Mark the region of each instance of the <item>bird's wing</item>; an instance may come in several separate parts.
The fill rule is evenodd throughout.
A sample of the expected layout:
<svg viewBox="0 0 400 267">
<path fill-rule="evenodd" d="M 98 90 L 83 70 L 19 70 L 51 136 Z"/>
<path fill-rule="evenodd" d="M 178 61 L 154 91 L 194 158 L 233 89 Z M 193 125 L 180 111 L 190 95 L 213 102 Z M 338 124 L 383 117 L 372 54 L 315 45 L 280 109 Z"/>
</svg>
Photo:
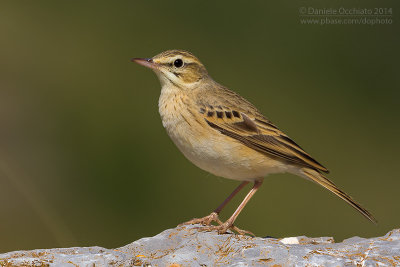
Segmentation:
<svg viewBox="0 0 400 267">
<path fill-rule="evenodd" d="M 309 167 L 316 170 L 328 173 L 327 169 L 315 160 L 298 145 L 285 134 L 281 131 L 253 107 L 248 110 L 236 110 L 225 105 L 211 105 L 207 104 L 200 107 L 200 112 L 209 126 L 225 135 L 235 139 L 245 145 L 259 152 L 296 164 Z"/>
</svg>

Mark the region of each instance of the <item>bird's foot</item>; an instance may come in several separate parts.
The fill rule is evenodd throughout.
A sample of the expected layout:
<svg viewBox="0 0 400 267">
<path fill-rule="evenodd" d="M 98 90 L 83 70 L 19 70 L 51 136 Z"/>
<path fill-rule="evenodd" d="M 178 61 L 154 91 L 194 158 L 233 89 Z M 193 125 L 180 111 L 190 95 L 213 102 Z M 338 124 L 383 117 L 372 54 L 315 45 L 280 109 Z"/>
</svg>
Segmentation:
<svg viewBox="0 0 400 267">
<path fill-rule="evenodd" d="M 216 212 L 212 212 L 211 214 L 202 218 L 196 218 L 178 225 L 179 226 L 195 224 L 199 224 L 207 226 L 211 226 L 211 223 L 215 221 L 216 222 L 221 225 L 222 223 L 223 222 L 219 220 L 218 215 Z"/>
<path fill-rule="evenodd" d="M 229 221 L 229 220 L 224 223 L 221 223 L 221 224 L 217 226 L 211 225 L 203 227 L 199 227 L 198 230 L 203 231 L 216 231 L 220 234 L 222 234 L 226 233 L 228 229 L 233 231 L 239 234 L 240 235 L 250 235 L 254 237 L 256 236 L 251 232 L 246 230 L 243 230 L 235 226 Z"/>
</svg>

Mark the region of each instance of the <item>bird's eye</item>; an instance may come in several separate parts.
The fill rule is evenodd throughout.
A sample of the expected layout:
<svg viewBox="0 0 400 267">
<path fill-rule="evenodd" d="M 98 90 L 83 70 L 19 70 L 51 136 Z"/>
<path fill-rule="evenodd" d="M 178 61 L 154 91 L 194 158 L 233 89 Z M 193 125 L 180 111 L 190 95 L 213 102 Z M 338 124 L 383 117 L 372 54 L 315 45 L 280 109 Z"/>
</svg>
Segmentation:
<svg viewBox="0 0 400 267">
<path fill-rule="evenodd" d="M 173 64 L 174 64 L 175 67 L 179 68 L 183 66 L 183 62 L 182 59 L 176 59 Z"/>
</svg>

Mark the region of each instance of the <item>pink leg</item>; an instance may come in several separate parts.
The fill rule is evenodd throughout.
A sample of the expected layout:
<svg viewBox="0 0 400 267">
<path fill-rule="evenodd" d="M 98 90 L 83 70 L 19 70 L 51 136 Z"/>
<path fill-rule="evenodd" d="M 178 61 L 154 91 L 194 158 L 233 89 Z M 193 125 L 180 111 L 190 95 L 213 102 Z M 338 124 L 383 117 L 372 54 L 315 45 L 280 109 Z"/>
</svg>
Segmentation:
<svg viewBox="0 0 400 267">
<path fill-rule="evenodd" d="M 222 211 L 222 210 L 231 200 L 239 191 L 249 183 L 248 181 L 244 181 L 230 194 L 218 208 L 213 211 L 218 214 Z"/>
<path fill-rule="evenodd" d="M 240 234 L 250 234 L 255 235 L 250 232 L 242 230 L 241 230 L 233 225 L 236 219 L 248 202 L 256 192 L 262 184 L 263 180 L 264 179 L 259 179 L 261 180 L 256 180 L 253 187 L 236 210 L 228 220 L 224 223 L 218 226 L 212 226 L 206 227 L 202 229 L 207 231 L 212 230 L 217 230 L 220 234 L 225 233 L 228 229 L 232 229 Z"/>
<path fill-rule="evenodd" d="M 207 225 L 211 225 L 212 222 L 215 221 L 220 224 L 222 224 L 218 217 L 219 214 L 222 210 L 232 199 L 239 191 L 249 183 L 248 181 L 244 181 L 225 199 L 223 203 L 222 203 L 209 215 L 202 218 L 196 218 L 184 223 L 180 224 L 181 225 L 198 224 Z"/>
</svg>

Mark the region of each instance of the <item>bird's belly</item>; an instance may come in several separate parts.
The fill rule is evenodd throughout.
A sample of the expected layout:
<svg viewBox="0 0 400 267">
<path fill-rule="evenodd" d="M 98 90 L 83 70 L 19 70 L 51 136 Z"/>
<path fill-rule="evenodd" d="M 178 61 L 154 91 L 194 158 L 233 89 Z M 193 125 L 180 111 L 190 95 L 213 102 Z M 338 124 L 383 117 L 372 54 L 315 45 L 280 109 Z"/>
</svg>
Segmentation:
<svg viewBox="0 0 400 267">
<path fill-rule="evenodd" d="M 183 102 L 182 97 L 178 91 L 170 92 L 163 87 L 159 102 L 159 109 L 163 124 L 168 134 L 179 149 L 191 162 L 200 168 L 217 176 L 236 180 L 249 181 L 260 178 L 272 173 L 286 172 L 290 167 L 282 161 L 278 161 L 264 154 L 258 152 L 246 146 L 234 139 L 224 135 L 213 129 L 201 118 L 194 118 L 193 112 L 189 112 L 187 107 Z"/>
<path fill-rule="evenodd" d="M 207 131 L 201 128 L 197 129 L 194 126 L 188 127 L 182 123 L 182 125 L 175 128 L 174 132 L 167 131 L 173 141 L 184 155 L 194 164 L 200 168 L 215 175 L 230 179 L 239 180 L 246 180 L 251 181 L 255 179 L 263 177 L 271 173 L 278 173 L 288 171 L 288 166 L 282 162 L 255 151 L 232 138 L 223 135 L 217 131 L 210 129 Z"/>
</svg>

